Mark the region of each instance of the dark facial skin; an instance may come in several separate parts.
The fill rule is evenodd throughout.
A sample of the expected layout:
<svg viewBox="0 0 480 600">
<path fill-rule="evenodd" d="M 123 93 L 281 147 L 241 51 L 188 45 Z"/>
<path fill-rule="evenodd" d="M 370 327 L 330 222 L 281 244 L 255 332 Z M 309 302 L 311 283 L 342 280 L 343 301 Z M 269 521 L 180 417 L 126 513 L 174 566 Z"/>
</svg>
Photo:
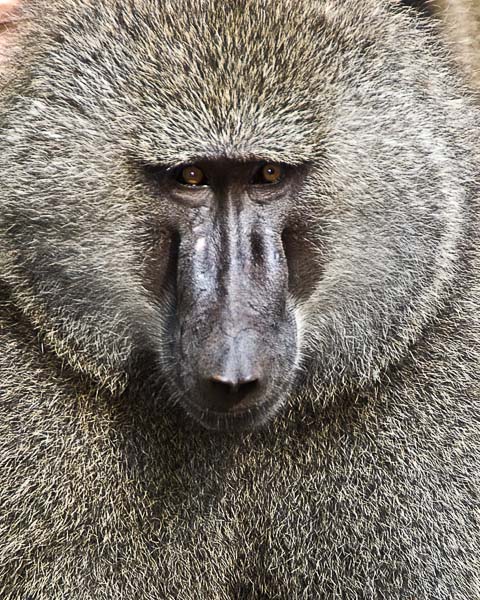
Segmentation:
<svg viewBox="0 0 480 600">
<path fill-rule="evenodd" d="M 172 207 L 173 220 L 171 227 L 175 258 L 170 277 L 174 279 L 174 308 L 171 312 L 168 327 L 170 335 L 170 371 L 174 373 L 173 388 L 187 412 L 206 427 L 216 429 L 242 429 L 261 424 L 273 413 L 285 396 L 291 382 L 297 354 L 297 333 L 293 307 L 288 297 L 289 272 L 283 236 L 292 194 L 295 168 L 259 162 L 200 161 L 173 170 L 149 169 L 152 180 Z"/>
</svg>

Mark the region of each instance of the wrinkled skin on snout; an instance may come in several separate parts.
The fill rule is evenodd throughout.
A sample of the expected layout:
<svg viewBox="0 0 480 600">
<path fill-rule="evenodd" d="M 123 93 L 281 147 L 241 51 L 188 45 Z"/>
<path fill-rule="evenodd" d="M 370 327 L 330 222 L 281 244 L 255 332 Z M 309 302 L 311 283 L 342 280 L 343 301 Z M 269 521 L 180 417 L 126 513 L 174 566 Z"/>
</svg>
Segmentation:
<svg viewBox="0 0 480 600">
<path fill-rule="evenodd" d="M 285 398 L 294 376 L 297 353 L 297 334 L 293 304 L 289 298 L 289 271 L 284 238 L 293 187 L 292 169 L 278 165 L 279 181 L 269 182 L 262 179 L 262 169 L 268 168 L 263 162 L 199 161 L 194 167 L 204 178 L 198 185 L 190 185 L 182 179 L 182 167 L 171 170 L 151 168 L 152 183 L 174 208 L 170 211 L 173 216 L 169 225 L 171 262 L 169 271 L 171 296 L 168 324 L 169 351 L 163 354 L 173 375 L 169 382 L 172 393 L 177 394 L 186 411 L 208 429 L 240 429 L 261 424 L 272 415 Z"/>
</svg>

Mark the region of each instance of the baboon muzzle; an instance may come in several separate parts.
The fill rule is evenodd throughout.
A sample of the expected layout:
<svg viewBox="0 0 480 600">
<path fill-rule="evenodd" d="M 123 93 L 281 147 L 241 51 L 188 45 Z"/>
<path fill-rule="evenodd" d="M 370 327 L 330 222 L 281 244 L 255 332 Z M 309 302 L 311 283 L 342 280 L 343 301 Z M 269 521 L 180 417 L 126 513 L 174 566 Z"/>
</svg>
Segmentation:
<svg viewBox="0 0 480 600">
<path fill-rule="evenodd" d="M 280 232 L 274 231 L 261 219 L 252 220 L 246 211 L 239 211 L 234 214 L 217 216 L 212 222 L 195 227 L 181 237 L 177 278 L 177 331 L 176 339 L 179 356 L 179 372 L 188 400 L 203 412 L 241 414 L 268 401 L 274 387 L 278 386 L 289 372 L 295 356 L 295 324 L 287 305 L 288 267 Z"/>
</svg>

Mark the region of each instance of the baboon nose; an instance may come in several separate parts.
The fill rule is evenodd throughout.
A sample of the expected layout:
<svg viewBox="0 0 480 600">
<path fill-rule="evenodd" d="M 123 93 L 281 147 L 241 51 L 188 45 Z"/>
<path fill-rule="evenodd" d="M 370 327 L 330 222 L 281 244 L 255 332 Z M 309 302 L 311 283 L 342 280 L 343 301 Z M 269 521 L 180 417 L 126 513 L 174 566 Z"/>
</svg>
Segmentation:
<svg viewBox="0 0 480 600">
<path fill-rule="evenodd" d="M 255 395 L 256 390 L 260 387 L 260 380 L 256 375 L 252 374 L 248 376 L 236 377 L 230 377 L 218 375 L 214 375 L 206 379 L 205 386 L 206 401 L 211 409 L 218 412 L 225 412 L 230 411 L 234 412 L 247 407 L 251 398 Z"/>
</svg>

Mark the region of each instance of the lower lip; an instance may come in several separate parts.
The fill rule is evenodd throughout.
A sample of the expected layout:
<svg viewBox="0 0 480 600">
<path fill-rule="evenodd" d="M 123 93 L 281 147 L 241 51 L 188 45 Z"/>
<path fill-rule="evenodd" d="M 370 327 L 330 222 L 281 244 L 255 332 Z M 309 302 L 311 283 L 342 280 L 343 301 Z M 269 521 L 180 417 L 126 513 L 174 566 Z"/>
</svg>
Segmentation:
<svg viewBox="0 0 480 600">
<path fill-rule="evenodd" d="M 188 405 L 187 410 L 192 417 L 208 429 L 223 429 L 220 427 L 214 427 L 212 421 L 222 421 L 226 423 L 230 422 L 234 425 L 239 425 L 246 419 L 255 423 L 260 411 L 259 409 L 264 406 L 263 404 L 246 410 L 232 410 L 227 412 L 207 411 L 203 411 L 197 408 L 196 406 Z M 267 410 L 265 414 L 269 413 Z"/>
</svg>

